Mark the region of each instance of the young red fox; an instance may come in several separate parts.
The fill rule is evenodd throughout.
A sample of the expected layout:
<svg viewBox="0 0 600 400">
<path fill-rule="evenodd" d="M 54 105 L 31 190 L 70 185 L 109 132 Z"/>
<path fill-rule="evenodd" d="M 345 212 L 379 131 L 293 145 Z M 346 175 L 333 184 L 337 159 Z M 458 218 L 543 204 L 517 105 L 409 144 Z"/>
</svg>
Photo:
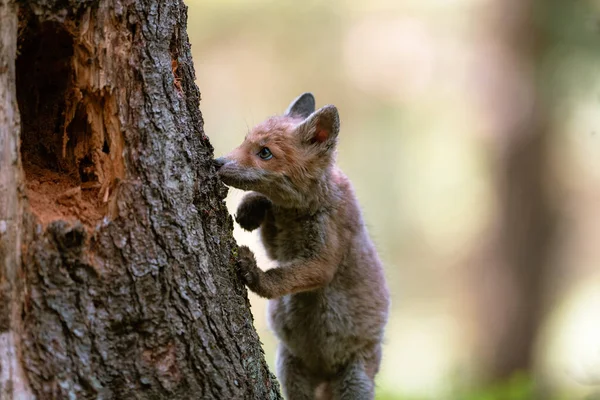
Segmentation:
<svg viewBox="0 0 600 400">
<path fill-rule="evenodd" d="M 322 398 L 356 400 L 374 399 L 374 378 L 381 362 L 381 345 L 389 307 L 389 295 L 380 260 L 366 230 L 359 207 L 349 180 L 334 164 L 339 125 L 337 108 L 329 104 L 316 111 L 313 94 L 305 93 L 293 101 L 284 115 L 269 118 L 251 131 L 240 146 L 226 156 L 215 160 L 219 175 L 226 184 L 252 192 L 246 194 L 237 210 L 236 221 L 246 230 L 260 229 L 261 238 L 269 257 L 277 262 L 278 267 L 265 271 L 258 268 L 253 253 L 245 246 L 239 248 L 239 266 L 242 277 L 250 290 L 269 300 L 269 323 L 280 340 L 277 357 L 277 374 L 288 400 Z"/>
</svg>

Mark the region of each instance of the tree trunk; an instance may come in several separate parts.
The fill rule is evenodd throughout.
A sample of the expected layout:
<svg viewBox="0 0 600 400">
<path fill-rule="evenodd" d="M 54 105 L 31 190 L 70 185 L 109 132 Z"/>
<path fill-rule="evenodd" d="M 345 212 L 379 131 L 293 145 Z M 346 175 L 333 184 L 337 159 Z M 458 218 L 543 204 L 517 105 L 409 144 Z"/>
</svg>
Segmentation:
<svg viewBox="0 0 600 400">
<path fill-rule="evenodd" d="M 236 246 L 232 236 L 232 223 L 223 201 L 227 189 L 217 179 L 212 163 L 213 150 L 204 132 L 186 27 L 186 8 L 180 0 L 30 0 L 26 1 L 0 0 L 0 351 L 0 399 L 53 399 L 84 398 L 113 399 L 150 398 L 279 399 L 277 382 L 268 371 L 253 324 L 245 289 L 236 276 Z"/>
<path fill-rule="evenodd" d="M 552 249 L 553 230 L 556 218 L 548 197 L 546 158 L 550 126 L 544 100 L 541 95 L 538 75 L 544 42 L 543 34 L 536 20 L 536 0 L 507 0 L 497 3 L 493 10 L 496 20 L 489 24 L 503 51 L 504 63 L 498 67 L 494 88 L 503 88 L 498 92 L 489 93 L 496 108 L 497 147 L 495 169 L 497 173 L 495 177 L 498 203 L 497 223 L 491 242 L 482 255 L 480 273 L 474 287 L 478 288 L 475 303 L 478 307 L 486 378 L 492 381 L 505 379 L 517 371 L 530 371 L 532 364 L 534 347 L 543 314 L 544 286 L 551 267 L 549 259 Z"/>
</svg>

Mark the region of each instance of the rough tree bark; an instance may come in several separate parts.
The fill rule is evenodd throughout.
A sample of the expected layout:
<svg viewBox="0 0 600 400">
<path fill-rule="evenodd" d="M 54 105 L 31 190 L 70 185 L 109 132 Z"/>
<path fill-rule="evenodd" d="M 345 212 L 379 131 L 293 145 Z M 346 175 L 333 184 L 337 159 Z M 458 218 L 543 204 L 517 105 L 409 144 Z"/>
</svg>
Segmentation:
<svg viewBox="0 0 600 400">
<path fill-rule="evenodd" d="M 245 289 L 235 276 L 236 247 L 232 237 L 232 222 L 222 201 L 227 189 L 218 181 L 211 164 L 213 150 L 204 132 L 186 28 L 186 9 L 181 0 L 22 0 L 0 0 L 0 399 L 96 399 L 165 398 L 280 399 L 276 381 L 267 368 L 253 324 Z"/>
</svg>

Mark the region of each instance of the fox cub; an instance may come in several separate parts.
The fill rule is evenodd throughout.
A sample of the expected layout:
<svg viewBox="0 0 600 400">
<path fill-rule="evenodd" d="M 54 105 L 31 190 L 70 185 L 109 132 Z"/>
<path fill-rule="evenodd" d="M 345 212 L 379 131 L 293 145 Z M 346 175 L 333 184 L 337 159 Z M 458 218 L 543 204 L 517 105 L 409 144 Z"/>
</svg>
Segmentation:
<svg viewBox="0 0 600 400">
<path fill-rule="evenodd" d="M 306 92 L 291 103 L 284 115 L 269 118 L 248 133 L 243 143 L 226 156 L 214 161 L 221 179 L 228 185 L 251 192 L 245 195 L 236 213 L 236 220 L 243 229 L 251 231 L 258 228 L 268 256 L 277 262 L 277 267 L 266 271 L 258 269 L 253 253 L 245 246 L 239 248 L 239 266 L 242 277 L 250 290 L 269 300 L 269 323 L 280 341 L 277 357 L 277 373 L 287 399 L 333 399 L 366 400 L 374 398 L 374 378 L 381 362 L 381 345 L 389 307 L 389 295 L 380 260 L 366 230 L 350 181 L 334 164 L 339 128 L 339 116 L 335 106 L 327 105 L 315 111 L 315 100 L 312 94 Z"/>
</svg>

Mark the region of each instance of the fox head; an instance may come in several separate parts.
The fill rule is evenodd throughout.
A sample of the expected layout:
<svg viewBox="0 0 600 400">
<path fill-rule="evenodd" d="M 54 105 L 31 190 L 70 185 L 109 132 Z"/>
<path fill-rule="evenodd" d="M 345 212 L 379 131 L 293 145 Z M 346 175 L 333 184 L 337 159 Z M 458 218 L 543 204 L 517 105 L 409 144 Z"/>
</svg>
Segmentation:
<svg viewBox="0 0 600 400">
<path fill-rule="evenodd" d="M 335 106 L 329 104 L 315 111 L 315 97 L 310 93 L 304 93 L 294 100 L 283 115 L 271 117 L 252 129 L 246 136 L 242 144 L 227 155 L 215 160 L 219 175 L 225 184 L 241 189 L 255 191 L 265 195 L 275 204 L 286 207 L 302 207 L 314 203 L 314 196 L 323 191 L 335 160 L 335 153 L 339 128 L 339 116 Z"/>
</svg>

